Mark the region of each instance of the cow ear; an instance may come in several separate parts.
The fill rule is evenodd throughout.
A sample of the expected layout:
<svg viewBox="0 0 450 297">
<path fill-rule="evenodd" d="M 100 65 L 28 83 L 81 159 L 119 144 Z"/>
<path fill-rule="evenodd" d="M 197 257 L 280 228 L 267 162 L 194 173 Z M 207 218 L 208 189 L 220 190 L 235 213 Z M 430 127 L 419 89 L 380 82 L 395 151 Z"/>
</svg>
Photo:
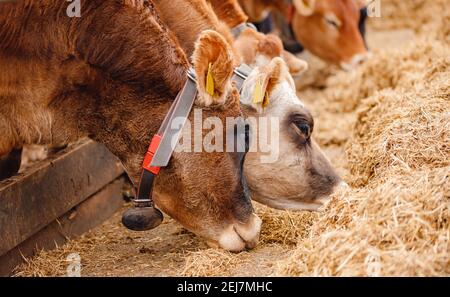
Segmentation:
<svg viewBox="0 0 450 297">
<path fill-rule="evenodd" d="M 266 108 L 272 104 L 272 92 L 278 84 L 285 80 L 288 80 L 293 88 L 295 88 L 294 84 L 288 70 L 286 63 L 279 56 L 271 60 L 269 65 L 258 68 L 258 73 L 246 82 L 242 91 L 241 99 L 241 103 L 247 106 L 249 106 L 261 113 Z"/>
<path fill-rule="evenodd" d="M 298 76 L 304 73 L 308 68 L 308 63 L 305 61 L 297 57 L 291 53 L 284 50 L 282 53 L 282 57 L 283 59 L 286 63 L 292 76 Z"/>
<path fill-rule="evenodd" d="M 293 3 L 298 13 L 304 16 L 309 16 L 313 14 L 315 9 L 316 0 L 294 0 Z"/>
<path fill-rule="evenodd" d="M 197 87 L 199 95 L 196 103 L 203 106 L 218 105 L 224 104 L 232 87 L 231 81 L 231 77 L 233 73 L 233 53 L 231 47 L 223 37 L 217 32 L 210 30 L 205 30 L 199 37 L 195 45 L 195 49 L 193 55 L 193 62 L 197 78 Z"/>
</svg>

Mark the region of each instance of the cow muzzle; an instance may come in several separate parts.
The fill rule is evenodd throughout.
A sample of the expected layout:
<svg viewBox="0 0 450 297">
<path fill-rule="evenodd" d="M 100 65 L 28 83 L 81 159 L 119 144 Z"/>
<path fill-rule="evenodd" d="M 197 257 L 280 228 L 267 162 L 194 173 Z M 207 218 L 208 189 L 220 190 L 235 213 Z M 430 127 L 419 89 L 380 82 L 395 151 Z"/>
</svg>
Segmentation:
<svg viewBox="0 0 450 297">
<path fill-rule="evenodd" d="M 365 62 L 370 59 L 371 55 L 370 51 L 365 53 L 359 54 L 354 55 L 350 60 L 346 62 L 342 62 L 340 66 L 343 69 L 346 71 L 350 71 L 355 69 L 359 66 L 363 64 Z"/>
<path fill-rule="evenodd" d="M 250 249 L 254 248 L 258 244 L 260 233 L 262 221 L 256 214 L 252 214 L 248 222 L 244 224 L 239 222 L 228 225 L 225 229 L 219 236 L 217 241 L 209 241 L 208 243 L 211 247 L 220 248 L 229 251 L 234 252 L 238 252 L 242 251 L 246 249 Z"/>
<path fill-rule="evenodd" d="M 342 193 L 350 188 L 348 184 L 346 182 L 342 181 L 334 187 L 332 195 Z M 314 201 L 316 206 L 316 209 L 312 209 L 317 211 L 318 210 L 330 201 L 331 197 L 332 196 L 325 196 L 320 198 L 319 198 Z"/>
</svg>

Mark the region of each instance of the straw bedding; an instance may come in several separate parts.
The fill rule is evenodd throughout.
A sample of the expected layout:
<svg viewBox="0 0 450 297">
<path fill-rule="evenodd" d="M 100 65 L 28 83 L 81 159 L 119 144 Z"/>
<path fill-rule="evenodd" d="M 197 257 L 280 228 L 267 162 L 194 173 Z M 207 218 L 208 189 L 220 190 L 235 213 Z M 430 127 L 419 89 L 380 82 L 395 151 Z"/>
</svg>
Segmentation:
<svg viewBox="0 0 450 297">
<path fill-rule="evenodd" d="M 443 82 L 449 83 L 448 64 L 444 67 L 437 61 L 438 67 L 430 67 L 433 78 L 419 86 L 412 87 L 412 91 L 385 89 L 362 101 L 352 138 L 346 146 L 351 176 L 348 180 L 354 188 L 343 193 L 337 194 L 320 215 L 312 227 L 309 237 L 301 240 L 292 256 L 283 262 L 276 274 L 291 275 L 427 275 L 450 275 L 450 222 L 449 218 L 450 196 L 450 116 L 449 88 L 443 86 Z"/>
<path fill-rule="evenodd" d="M 395 275 L 412 276 L 450 275 L 450 51 L 448 35 L 449 23 L 438 17 L 442 12 L 436 13 L 444 2 L 439 0 L 428 6 L 431 1 L 393 1 L 389 11 L 404 11 L 411 18 L 412 9 L 402 6 L 411 5 L 416 9 L 425 8 L 418 17 L 429 30 L 410 45 L 397 50 L 385 49 L 375 52 L 375 57 L 357 71 L 348 75 L 343 73 L 329 79 L 325 92 L 340 113 L 353 112 L 357 115 L 351 135 L 346 144 L 349 174 L 346 179 L 353 188 L 342 193 L 338 192 L 313 224 L 308 237 L 300 239 L 296 249 L 276 270 L 274 274 L 289 275 L 377 276 Z M 420 32 L 420 28 L 412 27 Z"/>
<path fill-rule="evenodd" d="M 374 30 L 409 28 L 415 31 L 417 38 L 408 44 L 397 49 L 383 48 L 375 49 L 373 59 L 354 72 L 349 73 L 338 71 L 324 82 L 324 89 L 308 88 L 299 94 L 313 111 L 317 124 L 315 136 L 351 187 L 336 194 L 320 213 L 278 211 L 256 204 L 256 210 L 264 222 L 260 245 L 254 250 L 237 254 L 207 248 L 200 240 L 171 221 L 166 222 L 161 229 L 152 230 L 149 234 L 134 234 L 119 227 L 120 215 L 116 216 L 100 227 L 54 251 L 41 253 L 16 269 L 17 275 L 64 275 L 66 265 L 65 258 L 69 252 L 81 251 L 85 275 L 185 275 L 189 276 L 232 275 L 284 275 L 381 276 L 400 275 L 437 276 L 450 275 L 450 51 L 448 12 L 443 7 L 445 0 L 422 0 L 400 1 L 386 0 L 382 2 L 383 19 L 370 21 L 369 27 Z"/>
<path fill-rule="evenodd" d="M 397 29 L 410 28 L 420 35 L 428 35 L 433 37 L 433 38 L 450 40 L 450 27 L 448 26 L 450 19 L 450 14 L 447 0 L 409 0 L 405 1 L 391 0 L 381 0 L 381 18 L 374 19 L 371 25 L 372 29 L 379 29 L 383 30 L 390 29 Z"/>
</svg>

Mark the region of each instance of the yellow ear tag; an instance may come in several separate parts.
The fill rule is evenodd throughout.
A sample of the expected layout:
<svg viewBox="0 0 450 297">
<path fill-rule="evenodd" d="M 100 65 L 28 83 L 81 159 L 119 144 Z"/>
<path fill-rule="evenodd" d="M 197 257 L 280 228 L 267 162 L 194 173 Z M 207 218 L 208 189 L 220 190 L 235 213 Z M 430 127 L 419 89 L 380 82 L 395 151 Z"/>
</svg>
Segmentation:
<svg viewBox="0 0 450 297">
<path fill-rule="evenodd" d="M 207 76 L 206 85 L 206 91 L 210 96 L 214 96 L 215 88 L 214 83 L 214 79 L 212 73 L 212 65 L 210 62 L 209 64 Z"/>
<path fill-rule="evenodd" d="M 263 100 L 262 107 L 265 108 L 269 105 L 269 96 L 268 92 L 266 92 Z"/>
<path fill-rule="evenodd" d="M 261 81 L 259 79 L 255 86 L 253 94 L 253 103 L 256 104 L 263 102 L 262 85 Z"/>
</svg>

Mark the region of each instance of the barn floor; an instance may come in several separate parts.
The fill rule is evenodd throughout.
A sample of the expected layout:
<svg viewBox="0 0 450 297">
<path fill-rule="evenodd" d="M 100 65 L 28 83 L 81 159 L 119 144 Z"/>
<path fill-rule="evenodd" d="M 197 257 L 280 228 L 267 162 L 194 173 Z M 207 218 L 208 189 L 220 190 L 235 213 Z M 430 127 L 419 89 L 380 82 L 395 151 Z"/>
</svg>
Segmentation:
<svg viewBox="0 0 450 297">
<path fill-rule="evenodd" d="M 121 210 L 103 224 L 79 238 L 71 241 L 53 251 L 44 251 L 17 268 L 15 272 L 17 276 L 28 276 L 33 275 L 42 276 L 65 275 L 67 264 L 66 257 L 71 253 L 79 253 L 81 258 L 83 276 L 176 276 L 180 275 L 195 276 L 221 275 L 230 276 L 265 276 L 279 274 L 279 265 L 293 254 L 298 243 L 309 237 L 309 229 L 317 219 L 317 214 L 308 212 L 295 213 L 272 210 L 260 205 L 256 205 L 257 212 L 263 219 L 263 228 L 261 242 L 255 250 L 234 254 L 209 248 L 198 238 L 185 230 L 176 222 L 166 217 L 164 223 L 159 227 L 148 232 L 138 233 L 128 231 L 120 224 Z M 350 175 L 346 153 L 346 143 L 351 136 L 357 115 L 350 107 L 348 112 L 341 112 L 346 109 L 344 100 L 331 102 L 321 86 L 315 84 L 308 86 L 301 83 L 301 90 L 298 95 L 312 111 L 316 122 L 315 137 L 339 172 L 348 181 Z M 368 38 L 370 48 L 375 51 L 382 48 L 398 48 L 410 42 L 416 36 L 413 30 L 381 30 L 376 26 L 369 26 Z M 313 72 L 334 73 L 342 74 L 340 70 L 332 69 L 321 69 L 321 63 L 313 58 L 311 62 Z"/>
</svg>

